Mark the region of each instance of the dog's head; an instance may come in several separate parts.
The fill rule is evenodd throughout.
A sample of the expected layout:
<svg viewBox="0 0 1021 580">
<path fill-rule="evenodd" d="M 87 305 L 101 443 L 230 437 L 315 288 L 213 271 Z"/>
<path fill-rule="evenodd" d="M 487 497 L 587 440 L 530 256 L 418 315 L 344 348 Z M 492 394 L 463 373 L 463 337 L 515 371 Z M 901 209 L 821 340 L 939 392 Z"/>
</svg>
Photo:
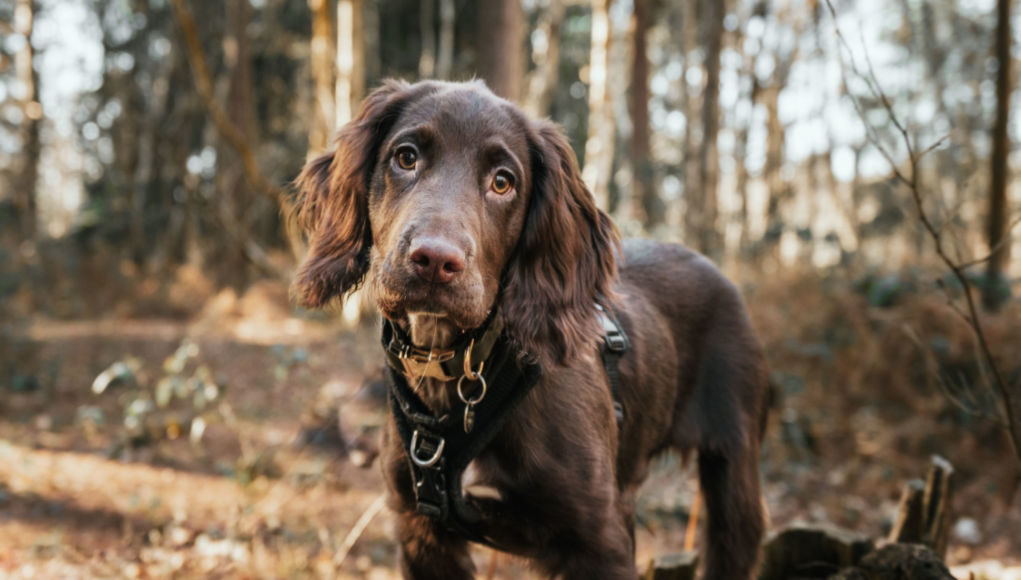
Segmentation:
<svg viewBox="0 0 1021 580">
<path fill-rule="evenodd" d="M 338 133 L 336 150 L 310 162 L 297 180 L 296 216 L 309 235 L 310 252 L 295 281 L 296 297 L 307 306 L 320 307 L 358 286 L 368 273 L 378 305 L 385 316 L 407 328 L 416 344 L 437 347 L 482 324 L 495 307 L 511 337 L 542 362 L 566 362 L 596 342 L 600 332 L 593 305 L 599 294 L 609 296 L 616 271 L 617 231 L 607 216 L 598 209 L 580 177 L 574 153 L 553 123 L 528 119 L 516 106 L 493 95 L 482 83 L 388 82 L 368 96 L 357 116 Z"/>
</svg>

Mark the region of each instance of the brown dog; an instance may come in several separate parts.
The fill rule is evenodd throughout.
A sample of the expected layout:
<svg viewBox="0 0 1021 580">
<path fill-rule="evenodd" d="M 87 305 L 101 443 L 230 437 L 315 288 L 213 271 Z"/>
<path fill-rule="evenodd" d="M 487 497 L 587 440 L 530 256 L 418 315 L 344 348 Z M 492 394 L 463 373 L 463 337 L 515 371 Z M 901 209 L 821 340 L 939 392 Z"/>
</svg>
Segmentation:
<svg viewBox="0 0 1021 580">
<path fill-rule="evenodd" d="M 680 246 L 633 240 L 620 244 L 617 231 L 583 184 L 572 149 L 552 122 L 530 120 L 516 106 L 491 94 L 482 83 L 389 82 L 368 96 L 357 117 L 340 131 L 336 150 L 309 163 L 298 180 L 297 216 L 309 233 L 310 251 L 294 285 L 301 302 L 315 308 L 347 293 L 367 276 L 396 345 L 403 335 L 409 344 L 387 352 L 396 371 L 390 371 L 392 418 L 385 434 L 382 463 L 398 524 L 402 569 L 406 578 L 471 578 L 468 539 L 531 558 L 544 573 L 565 578 L 634 578 L 635 495 L 654 455 L 666 449 L 698 452 L 698 467 L 709 518 L 705 567 L 706 578 L 736 580 L 752 576 L 764 526 L 758 479 L 758 459 L 767 387 L 764 360 L 737 290 L 703 257 Z M 631 343 L 619 361 L 619 401 L 624 419 L 618 426 L 609 372 L 599 358 L 604 329 L 596 302 L 616 314 Z M 445 356 L 461 356 L 468 361 L 451 375 L 437 361 Z"/>
</svg>

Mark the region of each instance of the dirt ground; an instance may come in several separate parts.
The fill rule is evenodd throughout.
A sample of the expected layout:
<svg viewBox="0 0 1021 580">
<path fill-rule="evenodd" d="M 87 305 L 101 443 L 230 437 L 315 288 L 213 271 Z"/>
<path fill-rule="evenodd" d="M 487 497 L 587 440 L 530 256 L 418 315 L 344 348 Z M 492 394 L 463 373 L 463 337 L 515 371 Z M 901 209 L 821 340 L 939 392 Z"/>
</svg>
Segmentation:
<svg viewBox="0 0 1021 580">
<path fill-rule="evenodd" d="M 371 395 L 381 362 L 375 327 L 347 328 L 333 318 L 291 313 L 278 288 L 257 289 L 240 298 L 225 292 L 188 321 L 130 317 L 82 321 L 28 320 L 5 341 L 12 371 L 0 398 L 0 578 L 393 578 L 395 553 L 388 515 L 378 509 L 383 485 L 375 469 L 355 466 L 358 451 L 344 449 L 328 428 L 335 406 L 341 404 L 341 429 L 350 439 L 372 437 L 382 412 Z M 753 317 L 767 349 L 779 395 L 762 456 L 764 491 L 773 530 L 794 523 L 833 524 L 879 538 L 889 530 L 904 482 L 925 475 L 932 453 L 947 457 L 957 468 L 953 531 L 947 558 L 958 577 L 1021 579 L 1021 491 L 1017 466 L 1001 429 L 984 412 L 982 397 L 938 377 L 969 377 L 973 347 L 938 295 L 886 310 L 868 306 L 858 293 L 831 291 L 811 277 L 799 288 L 746 287 Z M 657 465 L 640 500 L 639 566 L 657 554 L 680 550 L 695 489 L 695 471 L 668 456 Z M 1021 348 L 1021 315 L 1015 307 L 988 327 L 992 344 L 1007 354 Z M 522 562 L 478 548 L 475 553 L 478 568 L 498 578 L 531 578 Z M 117 361 L 124 364 L 103 376 L 120 380 L 96 380 Z M 150 402 L 170 397 L 165 407 Z"/>
</svg>

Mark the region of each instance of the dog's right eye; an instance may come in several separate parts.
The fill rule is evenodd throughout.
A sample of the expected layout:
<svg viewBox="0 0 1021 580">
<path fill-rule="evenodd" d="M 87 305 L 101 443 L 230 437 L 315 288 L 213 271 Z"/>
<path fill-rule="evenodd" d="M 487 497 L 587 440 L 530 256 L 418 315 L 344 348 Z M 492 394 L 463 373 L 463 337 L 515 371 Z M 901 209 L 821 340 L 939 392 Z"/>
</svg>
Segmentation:
<svg viewBox="0 0 1021 580">
<path fill-rule="evenodd" d="M 397 164 L 404 170 L 411 170 L 415 169 L 417 162 L 417 153 L 412 147 L 403 147 L 397 150 L 396 155 Z"/>
</svg>

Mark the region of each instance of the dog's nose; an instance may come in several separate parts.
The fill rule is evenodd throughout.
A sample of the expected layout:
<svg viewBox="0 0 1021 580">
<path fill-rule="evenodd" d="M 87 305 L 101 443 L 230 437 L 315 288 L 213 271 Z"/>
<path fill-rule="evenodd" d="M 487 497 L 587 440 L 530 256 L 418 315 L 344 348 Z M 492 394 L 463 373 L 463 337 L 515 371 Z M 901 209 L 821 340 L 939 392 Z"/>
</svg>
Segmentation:
<svg viewBox="0 0 1021 580">
<path fill-rule="evenodd" d="M 450 282 L 464 269 L 465 253 L 447 241 L 432 239 L 428 239 L 415 242 L 409 257 L 416 274 L 425 281 L 445 284 Z"/>
</svg>

